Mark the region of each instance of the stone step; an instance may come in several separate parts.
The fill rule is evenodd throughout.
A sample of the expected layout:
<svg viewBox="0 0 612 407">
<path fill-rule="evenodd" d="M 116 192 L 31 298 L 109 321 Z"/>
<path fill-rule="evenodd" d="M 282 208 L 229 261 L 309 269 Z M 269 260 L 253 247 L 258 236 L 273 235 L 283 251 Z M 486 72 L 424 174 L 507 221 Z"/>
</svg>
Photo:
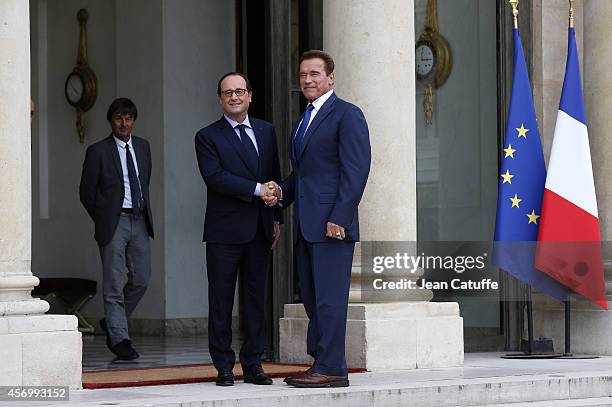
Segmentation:
<svg viewBox="0 0 612 407">
<path fill-rule="evenodd" d="M 601 406 L 612 405 L 612 371 L 542 374 L 491 375 L 491 369 L 482 370 L 482 377 L 463 378 L 455 376 L 445 377 L 444 369 L 439 369 L 437 378 L 415 379 L 414 371 L 354 374 L 350 376 L 351 387 L 331 389 L 299 389 L 286 386 L 277 378 L 272 386 L 255 386 L 239 382 L 230 389 L 218 388 L 211 383 L 170 386 L 162 386 L 107 390 L 108 398 L 101 391 L 76 391 L 71 394 L 71 402 L 86 405 L 93 399 L 121 406 L 174 406 L 179 405 L 202 406 L 237 406 L 262 407 L 278 406 L 299 407 L 375 407 L 399 407 L 512 406 Z"/>
<path fill-rule="evenodd" d="M 473 407 L 552 407 L 550 406 L 559 407 L 601 407 L 612 406 L 612 397 L 600 397 L 598 398 L 577 399 L 567 400 L 541 401 L 541 402 L 513 403 L 475 406 Z"/>
</svg>

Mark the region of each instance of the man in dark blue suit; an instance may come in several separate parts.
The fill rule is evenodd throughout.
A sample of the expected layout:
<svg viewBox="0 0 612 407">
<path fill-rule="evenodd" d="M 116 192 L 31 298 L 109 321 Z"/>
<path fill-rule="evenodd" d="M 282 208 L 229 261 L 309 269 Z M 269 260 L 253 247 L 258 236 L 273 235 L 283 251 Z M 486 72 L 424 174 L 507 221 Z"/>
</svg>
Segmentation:
<svg viewBox="0 0 612 407">
<path fill-rule="evenodd" d="M 280 209 L 275 208 L 274 188 L 267 181 L 280 179 L 280 168 L 275 131 L 270 123 L 248 116 L 248 109 L 252 99 L 252 89 L 247 77 L 240 73 L 232 72 L 225 75 L 219 80 L 217 92 L 224 114 L 219 120 L 196 133 L 195 144 L 199 169 L 207 187 L 207 203 L 204 231 L 206 250 L 209 302 L 209 318 L 208 329 L 210 354 L 218 373 L 216 385 L 229 386 L 235 384 L 232 370 L 235 363 L 235 354 L 231 347 L 232 337 L 231 326 L 236 280 L 239 272 L 244 304 L 244 342 L 239 355 L 245 382 L 257 384 L 272 384 L 272 380 L 263 371 L 260 358 L 264 350 L 265 340 L 265 300 L 271 250 L 279 239 L 281 216 Z"/>
<path fill-rule="evenodd" d="M 302 55 L 300 65 L 300 86 L 303 94 L 309 102 L 306 111 L 294 128 L 289 149 L 294 171 L 275 193 L 283 198 L 283 207 L 295 202 L 293 222 L 295 253 L 302 299 L 309 319 L 307 339 L 307 351 L 314 359 L 313 366 L 302 375 L 286 379 L 288 384 L 298 387 L 345 387 L 349 385 L 345 355 L 345 337 L 350 279 L 355 242 L 359 239 L 358 207 L 369 175 L 371 156 L 368 128 L 363 113 L 358 107 L 339 98 L 334 93 L 334 61 L 329 55 L 321 51 L 308 51 Z"/>
</svg>

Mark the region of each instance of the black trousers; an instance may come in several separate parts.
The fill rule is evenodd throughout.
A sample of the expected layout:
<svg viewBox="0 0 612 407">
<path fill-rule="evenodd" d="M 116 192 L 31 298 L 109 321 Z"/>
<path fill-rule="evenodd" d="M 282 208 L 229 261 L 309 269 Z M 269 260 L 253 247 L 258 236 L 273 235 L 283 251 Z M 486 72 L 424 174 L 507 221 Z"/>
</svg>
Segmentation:
<svg viewBox="0 0 612 407">
<path fill-rule="evenodd" d="M 271 253 L 271 242 L 266 238 L 263 227 L 260 223 L 254 239 L 246 244 L 231 244 L 207 243 L 206 250 L 209 303 L 209 316 L 208 325 L 209 349 L 214 365 L 217 369 L 232 369 L 235 362 L 235 354 L 231 347 L 232 339 L 231 323 L 236 283 L 238 275 L 244 303 L 244 341 L 239 356 L 243 369 L 247 369 L 256 364 L 260 364 L 266 341 L 265 324 L 266 293 Z"/>
</svg>

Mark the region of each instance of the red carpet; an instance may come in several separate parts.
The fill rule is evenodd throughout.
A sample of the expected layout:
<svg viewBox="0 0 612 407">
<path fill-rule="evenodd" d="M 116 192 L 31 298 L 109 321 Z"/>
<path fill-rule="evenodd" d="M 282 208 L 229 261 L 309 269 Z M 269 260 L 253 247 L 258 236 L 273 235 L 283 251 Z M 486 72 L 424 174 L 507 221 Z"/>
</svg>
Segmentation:
<svg viewBox="0 0 612 407">
<path fill-rule="evenodd" d="M 189 365 L 117 370 L 108 370 L 88 372 L 84 372 L 82 378 L 83 388 L 90 389 L 111 388 L 141 386 L 193 383 L 202 382 L 210 382 L 216 380 L 217 372 L 212 363 L 203 365 Z M 284 377 L 300 373 L 307 369 L 310 365 L 292 364 L 283 364 L 268 362 L 262 362 L 263 368 L 269 376 L 275 378 Z M 238 362 L 233 369 L 237 380 L 242 379 L 242 370 Z M 351 368 L 348 373 L 363 372 L 367 369 Z"/>
</svg>

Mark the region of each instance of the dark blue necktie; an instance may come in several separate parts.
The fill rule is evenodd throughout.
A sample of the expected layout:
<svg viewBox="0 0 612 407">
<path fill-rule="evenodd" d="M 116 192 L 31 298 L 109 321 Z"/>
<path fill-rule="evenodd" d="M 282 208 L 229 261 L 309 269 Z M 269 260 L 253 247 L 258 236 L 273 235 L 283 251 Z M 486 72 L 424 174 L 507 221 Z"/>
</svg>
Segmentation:
<svg viewBox="0 0 612 407">
<path fill-rule="evenodd" d="M 128 170 L 128 176 L 130 185 L 133 213 L 137 215 L 143 210 L 144 206 L 144 201 L 142 197 L 142 194 L 136 171 L 130 150 L 129 144 L 126 143 L 126 158 Z"/>
<path fill-rule="evenodd" d="M 311 104 L 309 104 L 303 116 L 303 118 L 296 133 L 294 140 L 294 152 L 296 160 L 301 150 L 303 139 L 310 121 L 312 111 L 315 107 Z"/>
<path fill-rule="evenodd" d="M 235 126 L 239 128 L 241 142 L 245 149 L 246 155 L 248 162 L 248 166 L 255 172 L 257 172 L 259 159 L 257 151 L 251 139 L 245 131 L 246 125 L 242 124 Z"/>
</svg>

